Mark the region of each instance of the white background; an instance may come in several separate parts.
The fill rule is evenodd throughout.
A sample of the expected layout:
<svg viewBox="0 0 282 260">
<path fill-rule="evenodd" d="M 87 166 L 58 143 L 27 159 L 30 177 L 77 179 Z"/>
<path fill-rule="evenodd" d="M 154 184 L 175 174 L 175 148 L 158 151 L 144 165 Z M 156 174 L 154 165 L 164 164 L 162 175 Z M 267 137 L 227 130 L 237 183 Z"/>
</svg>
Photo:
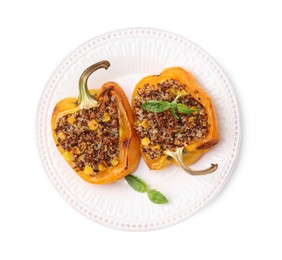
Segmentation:
<svg viewBox="0 0 282 260">
<path fill-rule="evenodd" d="M 282 9 L 277 1 L 221 1 L 217 0 L 209 1 L 117 1 L 34 1 L 0 1 L 0 75 L 0 106 L 1 110 L 0 145 L 0 259 L 146 259 L 257 259 L 281 259 L 282 222 L 281 119 L 281 90 L 282 58 Z M 241 149 L 237 164 L 226 186 L 215 200 L 191 218 L 175 226 L 153 232 L 132 232 L 118 231 L 94 223 L 71 208 L 53 187 L 46 175 L 40 161 L 36 146 L 35 129 L 36 110 L 40 95 L 49 77 L 63 59 L 80 44 L 102 33 L 122 28 L 136 26 L 159 28 L 181 35 L 196 43 L 210 54 L 221 67 L 234 87 L 240 108 L 242 131 Z"/>
</svg>

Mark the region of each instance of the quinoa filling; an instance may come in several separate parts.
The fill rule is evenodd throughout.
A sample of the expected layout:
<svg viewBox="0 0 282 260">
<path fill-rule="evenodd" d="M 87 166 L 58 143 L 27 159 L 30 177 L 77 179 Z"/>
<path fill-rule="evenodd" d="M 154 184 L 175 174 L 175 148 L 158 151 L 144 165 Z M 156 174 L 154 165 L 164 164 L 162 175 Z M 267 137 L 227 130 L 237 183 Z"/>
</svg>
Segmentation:
<svg viewBox="0 0 282 260">
<path fill-rule="evenodd" d="M 98 103 L 98 106 L 94 108 L 80 110 L 72 114 L 65 115 L 58 120 L 57 126 L 54 130 L 58 140 L 58 145 L 64 149 L 73 162 L 75 170 L 83 171 L 90 175 L 94 175 L 101 171 L 118 164 L 119 152 L 119 127 L 118 112 L 114 97 L 108 98 L 107 96 L 102 100 L 105 102 Z"/>
<path fill-rule="evenodd" d="M 208 133 L 208 122 L 206 110 L 200 103 L 200 98 L 197 100 L 193 98 L 185 86 L 174 80 L 170 79 L 155 85 L 145 84 L 144 87 L 139 89 L 135 99 L 134 107 L 135 113 L 135 128 L 139 136 L 142 152 L 148 155 L 152 159 L 158 158 L 164 155 L 165 150 L 175 151 L 176 148 L 184 147 L 194 140 L 204 139 Z M 151 100 L 164 101 L 172 102 L 180 93 L 181 95 L 177 102 L 185 105 L 192 109 L 197 109 L 197 112 L 194 112 L 188 115 L 179 113 L 179 119 L 174 118 L 170 110 L 158 113 L 150 112 L 142 109 L 142 104 Z"/>
</svg>

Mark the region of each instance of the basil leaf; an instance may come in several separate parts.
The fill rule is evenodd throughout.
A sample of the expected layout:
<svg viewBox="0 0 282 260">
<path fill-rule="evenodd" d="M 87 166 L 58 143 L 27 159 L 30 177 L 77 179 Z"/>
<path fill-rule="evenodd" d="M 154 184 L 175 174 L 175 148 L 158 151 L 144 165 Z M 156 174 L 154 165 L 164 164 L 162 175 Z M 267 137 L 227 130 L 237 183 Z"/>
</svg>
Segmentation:
<svg viewBox="0 0 282 260">
<path fill-rule="evenodd" d="M 177 103 L 177 100 L 180 98 L 181 94 L 180 94 L 176 96 L 176 97 L 171 103 L 167 101 L 163 101 L 151 100 L 142 104 L 142 108 L 145 110 L 152 112 L 158 113 L 159 112 L 163 112 L 169 109 L 171 109 L 172 114 L 174 118 L 179 119 L 177 112 L 182 113 L 188 115 L 194 112 L 200 111 L 197 109 L 192 109 L 185 105 L 181 103 Z"/>
<path fill-rule="evenodd" d="M 136 176 L 132 175 L 127 175 L 125 178 L 128 183 L 135 191 L 139 192 L 144 193 L 148 191 L 148 187 L 146 183 L 141 179 Z"/>
<path fill-rule="evenodd" d="M 191 109 L 187 106 L 183 104 L 179 103 L 178 102 L 177 107 L 178 112 L 189 115 L 190 114 L 194 112 L 198 111 L 198 109 Z"/>
<path fill-rule="evenodd" d="M 171 107 L 171 111 L 174 118 L 179 119 L 179 117 L 176 112 L 176 107 L 177 109 L 176 105 L 174 105 Z"/>
<path fill-rule="evenodd" d="M 148 111 L 151 112 L 163 112 L 169 109 L 171 106 L 170 102 L 166 101 L 162 101 L 150 100 L 150 101 L 143 103 L 142 106 L 143 109 Z"/>
<path fill-rule="evenodd" d="M 151 201 L 156 204 L 163 204 L 168 203 L 168 201 L 166 197 L 161 193 L 158 191 L 154 189 L 149 189 L 148 185 L 140 178 L 136 176 L 132 175 L 127 175 L 125 178 L 128 183 L 135 191 L 143 193 L 147 193 L 148 196 Z"/>
<path fill-rule="evenodd" d="M 168 201 L 166 197 L 161 193 L 158 191 L 154 189 L 150 190 L 147 193 L 148 196 L 151 201 L 156 204 L 164 204 L 168 203 Z"/>
</svg>

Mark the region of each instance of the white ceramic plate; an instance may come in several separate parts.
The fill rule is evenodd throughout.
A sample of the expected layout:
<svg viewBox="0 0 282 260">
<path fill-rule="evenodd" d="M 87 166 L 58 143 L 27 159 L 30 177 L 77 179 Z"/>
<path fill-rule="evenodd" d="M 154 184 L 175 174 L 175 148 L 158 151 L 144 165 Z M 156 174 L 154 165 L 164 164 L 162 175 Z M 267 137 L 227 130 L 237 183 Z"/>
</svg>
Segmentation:
<svg viewBox="0 0 282 260">
<path fill-rule="evenodd" d="M 39 104 L 37 118 L 37 134 L 39 150 L 45 170 L 51 181 L 58 191 L 73 207 L 84 215 L 99 223 L 113 228 L 127 230 L 149 230 L 163 228 L 177 223 L 187 218 L 200 209 L 216 196 L 225 183 L 234 165 L 239 146 L 239 117 L 237 105 L 232 88 L 222 71 L 209 55 L 196 45 L 184 38 L 171 33 L 154 29 L 140 28 L 132 28 L 112 32 L 96 37 L 80 46 L 67 57 L 56 70 L 46 85 Z M 191 72 L 213 100 L 217 114 L 221 141 L 192 166 L 196 169 L 208 167 L 211 162 L 220 165 L 215 173 L 204 176 L 191 176 L 183 172 L 180 168 L 173 166 L 161 171 L 149 171 L 142 159 L 135 174 L 143 179 L 152 187 L 162 192 L 168 199 L 170 203 L 163 205 L 158 205 L 151 203 L 145 194 L 138 193 L 131 189 L 124 179 L 110 185 L 93 185 L 89 184 L 76 175 L 59 153 L 52 139 L 50 121 L 52 111 L 56 103 L 61 99 L 68 96 L 77 97 L 78 93 L 78 80 L 82 72 L 90 65 L 104 59 L 110 61 L 111 67 L 107 70 L 99 70 L 90 77 L 89 82 L 90 88 L 99 88 L 104 82 L 115 81 L 122 86 L 130 101 L 132 92 L 137 82 L 145 75 L 158 74 L 165 68 L 172 66 L 180 66 Z"/>
</svg>

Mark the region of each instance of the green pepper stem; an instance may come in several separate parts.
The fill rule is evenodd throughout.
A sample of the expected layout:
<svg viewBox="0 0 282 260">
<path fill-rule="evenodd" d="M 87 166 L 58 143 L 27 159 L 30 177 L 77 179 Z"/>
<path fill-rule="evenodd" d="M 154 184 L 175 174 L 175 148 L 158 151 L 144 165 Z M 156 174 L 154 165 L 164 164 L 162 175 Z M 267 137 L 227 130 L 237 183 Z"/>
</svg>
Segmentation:
<svg viewBox="0 0 282 260">
<path fill-rule="evenodd" d="M 218 167 L 218 165 L 216 164 L 210 164 L 212 165 L 208 168 L 203 170 L 194 170 L 185 165 L 183 161 L 183 155 L 182 157 L 184 147 L 180 148 L 177 148 L 175 152 L 170 151 L 166 151 L 165 154 L 172 157 L 179 165 L 184 171 L 192 175 L 203 175 L 211 173 L 215 171 Z"/>
<path fill-rule="evenodd" d="M 110 65 L 110 63 L 108 61 L 104 60 L 102 61 L 101 61 L 92 65 L 85 70 L 81 75 L 79 81 L 79 93 L 78 104 L 80 109 L 88 109 L 94 107 L 96 107 L 98 102 L 94 99 L 93 98 L 90 93 L 88 88 L 87 83 L 89 77 L 92 73 L 101 68 L 108 69 Z"/>
</svg>

